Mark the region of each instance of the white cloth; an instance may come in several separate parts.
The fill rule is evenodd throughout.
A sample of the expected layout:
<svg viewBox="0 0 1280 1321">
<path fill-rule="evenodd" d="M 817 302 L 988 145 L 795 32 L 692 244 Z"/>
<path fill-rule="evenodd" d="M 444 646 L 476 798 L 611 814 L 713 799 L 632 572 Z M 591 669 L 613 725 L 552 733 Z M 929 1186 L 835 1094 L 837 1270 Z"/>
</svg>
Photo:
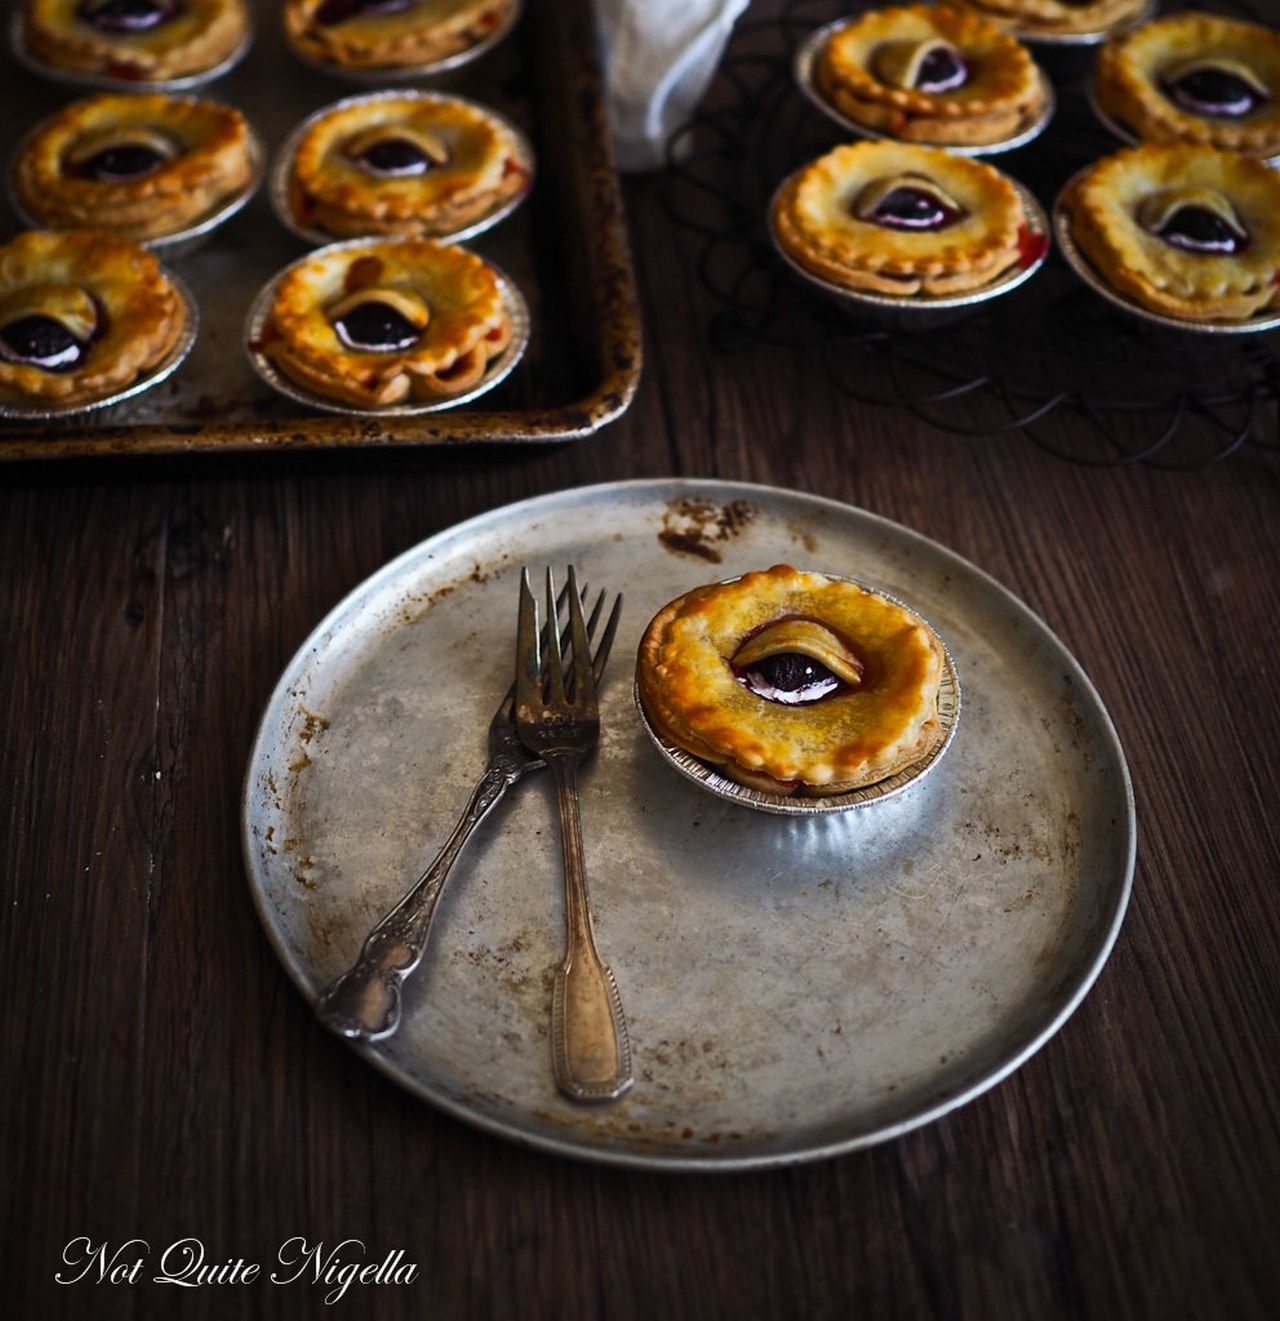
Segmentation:
<svg viewBox="0 0 1280 1321">
<path fill-rule="evenodd" d="M 746 6 L 748 0 L 594 0 L 604 43 L 609 110 L 619 168 L 625 171 L 644 171 L 661 167 L 666 138 L 687 119 L 709 83 L 736 18 Z"/>
</svg>

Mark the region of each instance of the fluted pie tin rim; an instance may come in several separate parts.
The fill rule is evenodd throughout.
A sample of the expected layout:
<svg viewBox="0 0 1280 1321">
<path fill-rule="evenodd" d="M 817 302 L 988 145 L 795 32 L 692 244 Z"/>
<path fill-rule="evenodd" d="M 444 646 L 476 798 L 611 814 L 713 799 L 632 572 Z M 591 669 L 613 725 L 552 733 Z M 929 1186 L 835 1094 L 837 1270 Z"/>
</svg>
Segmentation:
<svg viewBox="0 0 1280 1321">
<path fill-rule="evenodd" d="M 943 738 L 923 759 L 881 780 L 846 793 L 821 797 L 774 794 L 742 784 L 668 740 L 655 728 L 643 705 L 639 683 L 634 685 L 634 700 L 640 723 L 661 756 L 682 775 L 714 796 L 755 810 L 783 816 L 809 818 L 867 808 L 897 795 L 924 778 L 941 760 L 954 741 L 962 704 L 961 686 L 951 653 L 939 635 L 915 608 L 895 596 L 859 579 L 837 574 L 823 574 L 828 578 L 848 583 L 893 602 L 929 628 L 942 646 L 944 661 L 940 678 L 938 709 Z M 722 579 L 722 585 L 738 579 Z"/>
<path fill-rule="evenodd" d="M 278 271 L 255 296 L 246 319 L 243 341 L 248 360 L 261 379 L 279 393 L 296 402 L 331 413 L 362 418 L 411 417 L 443 412 L 473 401 L 501 384 L 519 364 L 528 346 L 531 327 L 530 307 L 516 283 L 495 263 L 485 258 L 487 265 L 495 272 L 512 329 L 511 341 L 499 356 L 491 360 L 481 381 L 471 389 L 441 399 L 393 404 L 378 408 L 364 408 L 306 390 L 286 375 L 258 346 L 265 331 L 270 308 L 280 282 L 292 270 L 323 255 L 405 240 L 381 237 L 364 237 L 329 244 L 306 254 Z"/>
<path fill-rule="evenodd" d="M 74 70 L 46 63 L 31 51 L 26 41 L 25 24 L 25 2 L 15 3 L 10 19 L 10 46 L 15 59 L 27 70 L 37 75 L 66 85 L 96 90 L 129 93 L 175 93 L 195 90 L 228 74 L 244 60 L 254 43 L 255 31 L 252 10 L 246 9 L 246 30 L 240 43 L 223 59 L 207 69 L 166 79 L 140 79 L 117 77 L 102 72 Z"/>
<path fill-rule="evenodd" d="M 309 227 L 298 221 L 291 204 L 289 184 L 298 147 L 306 133 L 327 115 L 352 106 L 409 98 L 431 101 L 452 101 L 482 112 L 501 124 L 514 140 L 516 161 L 526 175 L 526 186 L 482 216 L 449 233 L 421 235 L 450 243 L 464 243 L 492 229 L 514 213 L 530 195 L 536 179 L 536 161 L 532 146 L 525 132 L 507 116 L 478 100 L 444 90 L 404 88 L 358 93 L 335 101 L 313 112 L 292 129 L 276 153 L 270 173 L 267 193 L 277 218 L 284 227 L 301 240 L 314 245 L 326 245 L 344 238 L 323 229 Z M 365 237 L 396 237 L 369 232 Z"/>
<path fill-rule="evenodd" d="M 184 305 L 184 325 L 182 333 L 169 353 L 156 367 L 127 386 L 97 400 L 55 407 L 39 401 L 29 406 L 16 402 L 0 401 L 0 421 L 25 422 L 57 422 L 75 419 L 129 400 L 158 385 L 174 374 L 190 354 L 199 333 L 200 317 L 198 305 L 189 287 L 176 273 L 166 267 L 163 273 L 178 293 Z"/>
<path fill-rule="evenodd" d="M 1065 198 L 1078 179 L 1088 172 L 1091 165 L 1077 172 L 1064 186 L 1055 200 L 1053 211 L 1053 226 L 1058 247 L 1073 272 L 1097 294 L 1132 317 L 1154 326 L 1191 334 L 1216 336 L 1257 334 L 1280 328 L 1280 307 L 1239 322 L 1213 321 L 1200 322 L 1175 317 L 1148 309 L 1117 290 L 1100 274 L 1074 241 L 1069 213 L 1065 205 Z"/>
<path fill-rule="evenodd" d="M 792 69 L 795 82 L 806 99 L 829 120 L 847 132 L 868 140 L 893 142 L 938 148 L 954 155 L 975 158 L 1005 153 L 1021 148 L 1038 138 L 1048 126 L 1056 110 L 1056 91 L 1050 78 L 1037 66 L 1044 94 L 1044 100 L 1039 110 L 1025 116 L 1014 133 L 1002 140 L 986 144 L 957 144 L 909 140 L 860 122 L 845 115 L 825 97 L 816 80 L 815 66 L 820 52 L 835 34 L 864 16 L 859 14 L 838 19 L 815 30 L 798 46 L 793 56 Z"/>
</svg>

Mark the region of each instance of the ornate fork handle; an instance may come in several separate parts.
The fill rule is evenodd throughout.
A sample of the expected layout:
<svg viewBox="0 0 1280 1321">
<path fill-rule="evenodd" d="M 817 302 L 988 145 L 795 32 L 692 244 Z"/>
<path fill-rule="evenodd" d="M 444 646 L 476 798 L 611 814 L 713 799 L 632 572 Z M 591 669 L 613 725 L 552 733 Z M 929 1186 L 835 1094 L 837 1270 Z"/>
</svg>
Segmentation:
<svg viewBox="0 0 1280 1321">
<path fill-rule="evenodd" d="M 370 932 L 354 965 L 319 994 L 315 1011 L 326 1025 L 344 1037 L 366 1041 L 381 1039 L 397 1030 L 401 1012 L 401 984 L 415 970 L 423 955 L 437 903 L 456 860 L 475 829 L 531 764 L 515 756 L 500 754 L 491 759 L 462 814 L 440 852 L 411 889 Z"/>
</svg>

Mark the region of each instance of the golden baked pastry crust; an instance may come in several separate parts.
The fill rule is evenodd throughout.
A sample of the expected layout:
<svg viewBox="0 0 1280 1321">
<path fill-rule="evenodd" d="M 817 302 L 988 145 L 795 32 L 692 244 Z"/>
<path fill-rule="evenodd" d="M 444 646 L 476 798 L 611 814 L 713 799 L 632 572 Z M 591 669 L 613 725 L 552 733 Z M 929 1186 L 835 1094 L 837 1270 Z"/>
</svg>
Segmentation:
<svg viewBox="0 0 1280 1321">
<path fill-rule="evenodd" d="M 90 324 L 76 326 L 76 338 L 88 346 L 83 360 L 70 371 L 53 371 L 12 360 L 0 349 L 0 396 L 59 405 L 91 403 L 128 386 L 161 363 L 171 352 L 186 327 L 186 305 L 153 254 L 135 245 L 106 235 L 77 231 L 27 231 L 0 247 L 0 332 L 22 316 L 40 312 L 70 325 L 70 313 L 87 317 Z"/>
<path fill-rule="evenodd" d="M 1204 143 L 1226 149 L 1264 156 L 1280 153 L 1280 33 L 1257 24 L 1201 13 L 1182 13 L 1153 21 L 1111 39 L 1098 56 L 1095 91 L 1100 106 L 1146 142 Z M 1183 68 L 1220 61 L 1236 67 L 1266 88 L 1265 100 L 1240 117 L 1200 114 L 1176 103 L 1164 89 L 1164 82 Z"/>
<path fill-rule="evenodd" d="M 182 0 L 172 17 L 150 29 L 132 33 L 101 31 L 79 16 L 83 0 L 28 0 L 24 30 L 27 46 L 35 57 L 57 68 L 115 76 L 123 81 L 157 81 L 199 74 L 220 64 L 240 46 L 249 31 L 245 0 Z"/>
<path fill-rule="evenodd" d="M 871 11 L 836 32 L 821 50 L 814 69 L 819 89 L 836 109 L 852 120 L 911 142 L 981 145 L 1004 141 L 1044 105 L 1045 93 L 1042 75 L 1024 47 L 994 24 L 978 16 L 941 6 L 912 5 Z M 927 91 L 913 85 L 909 72 L 913 54 L 941 42 L 959 53 L 968 71 L 964 83 L 951 90 Z"/>
<path fill-rule="evenodd" d="M 56 228 L 92 227 L 136 240 L 160 237 L 185 229 L 249 186 L 254 168 L 249 128 L 242 114 L 234 108 L 187 96 L 102 94 L 69 104 L 39 126 L 25 143 L 15 168 L 15 188 L 23 210 L 40 224 Z M 151 171 L 134 178 L 104 181 L 81 169 L 83 159 L 116 143 L 149 145 L 173 155 Z"/>
<path fill-rule="evenodd" d="M 496 274 L 486 262 L 470 252 L 427 239 L 398 239 L 339 250 L 322 250 L 291 268 L 281 279 L 270 308 L 260 348 L 297 384 L 326 397 L 371 409 L 411 399 L 431 400 L 459 394 L 479 383 L 490 360 L 505 350 L 513 333 Z M 358 295 L 375 302 L 404 299 L 423 310 L 419 337 L 411 347 L 390 351 L 362 351 L 345 345 L 334 325 L 333 313 Z"/>
<path fill-rule="evenodd" d="M 379 14 L 358 12 L 340 22 L 322 22 L 319 14 L 328 0 L 285 0 L 284 19 L 286 35 L 299 52 L 311 60 L 358 69 L 395 68 L 434 63 L 467 49 L 485 38 L 507 20 L 516 0 L 420 0 L 401 11 Z"/>
<path fill-rule="evenodd" d="M 1243 320 L 1267 308 L 1280 306 L 1280 176 L 1257 160 L 1209 147 L 1147 144 L 1103 159 L 1078 176 L 1064 193 L 1062 204 L 1070 221 L 1072 238 L 1096 269 L 1122 293 L 1154 311 L 1191 320 Z M 1189 205 L 1217 205 L 1238 219 L 1248 238 L 1241 252 L 1189 252 L 1173 245 L 1143 225 L 1154 214 L 1167 214 L 1178 208 L 1181 198 Z"/>
<path fill-rule="evenodd" d="M 494 210 L 528 186 L 527 174 L 518 162 L 519 146 L 504 122 L 479 107 L 442 95 L 418 94 L 358 102 L 336 108 L 316 121 L 303 136 L 294 155 L 289 182 L 289 204 L 295 218 L 304 228 L 319 228 L 338 236 L 372 234 L 449 235 Z M 381 177 L 361 165 L 357 154 L 384 135 L 386 139 L 417 140 L 444 158 L 422 174 L 409 177 Z"/>
<path fill-rule="evenodd" d="M 820 277 L 852 289 L 906 295 L 922 293 L 937 296 L 974 289 L 991 282 L 1021 260 L 1026 228 L 1025 210 L 1014 186 L 993 167 L 933 148 L 886 142 L 866 142 L 840 146 L 796 173 L 781 190 L 774 207 L 773 222 L 780 243 L 800 264 Z M 962 209 L 962 215 L 944 228 L 914 232 L 891 229 L 858 217 L 855 208 L 868 189 L 886 180 L 900 180 L 908 185 L 923 179 L 940 189 Z"/>
<path fill-rule="evenodd" d="M 746 784 L 780 794 L 833 795 L 875 783 L 927 757 L 943 738 L 937 702 L 946 657 L 940 640 L 919 617 L 879 594 L 843 580 L 779 565 L 729 582 L 697 588 L 665 606 L 646 628 L 638 651 L 637 686 L 646 715 L 662 737 Z M 760 696 L 741 682 L 732 663 L 747 640 L 777 621 L 810 621 L 842 640 L 863 667 L 862 681 L 806 705 L 784 705 Z"/>
<path fill-rule="evenodd" d="M 1108 30 L 1133 21 L 1140 15 L 1147 0 L 1089 0 L 1085 4 L 1072 0 L 951 0 L 1024 34 L 1067 35 Z"/>
</svg>

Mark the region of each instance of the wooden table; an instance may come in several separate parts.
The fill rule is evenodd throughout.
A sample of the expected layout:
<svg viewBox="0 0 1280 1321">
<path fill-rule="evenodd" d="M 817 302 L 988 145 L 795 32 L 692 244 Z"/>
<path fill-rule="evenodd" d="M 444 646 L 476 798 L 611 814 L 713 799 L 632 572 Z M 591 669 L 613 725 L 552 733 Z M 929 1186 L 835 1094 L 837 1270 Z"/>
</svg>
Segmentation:
<svg viewBox="0 0 1280 1321">
<path fill-rule="evenodd" d="M 1276 1294 L 1280 834 L 1276 825 L 1280 466 L 1254 451 L 1200 474 L 1072 468 L 1014 439 L 959 442 L 897 413 L 848 405 L 817 372 L 769 350 L 722 358 L 709 350 L 688 252 L 646 182 L 628 188 L 648 326 L 646 378 L 630 414 L 595 440 L 554 449 L 10 469 L 0 495 L 5 650 L 0 672 L 6 897 L 2 924 L 5 1193 L 0 1222 L 7 1317 L 296 1317 L 329 1314 L 316 1287 L 56 1286 L 68 1241 L 203 1239 L 210 1259 L 271 1260 L 286 1238 L 363 1239 L 374 1255 L 401 1246 L 420 1273 L 411 1286 L 351 1289 L 334 1313 L 383 1317 L 1258 1318 Z M 607 479 L 676 473 L 746 479 L 824 493 L 904 522 L 973 559 L 1040 611 L 1084 664 L 1111 710 L 1130 758 L 1141 822 L 1138 869 L 1130 915 L 1098 984 L 1062 1032 L 1006 1083 L 941 1122 L 866 1153 L 778 1173 L 709 1177 L 637 1175 L 554 1159 L 492 1139 L 415 1102 L 320 1029 L 269 950 L 244 883 L 237 836 L 241 778 L 254 725 L 285 659 L 333 602 L 391 556 L 455 521 L 526 495 Z"/>
</svg>

